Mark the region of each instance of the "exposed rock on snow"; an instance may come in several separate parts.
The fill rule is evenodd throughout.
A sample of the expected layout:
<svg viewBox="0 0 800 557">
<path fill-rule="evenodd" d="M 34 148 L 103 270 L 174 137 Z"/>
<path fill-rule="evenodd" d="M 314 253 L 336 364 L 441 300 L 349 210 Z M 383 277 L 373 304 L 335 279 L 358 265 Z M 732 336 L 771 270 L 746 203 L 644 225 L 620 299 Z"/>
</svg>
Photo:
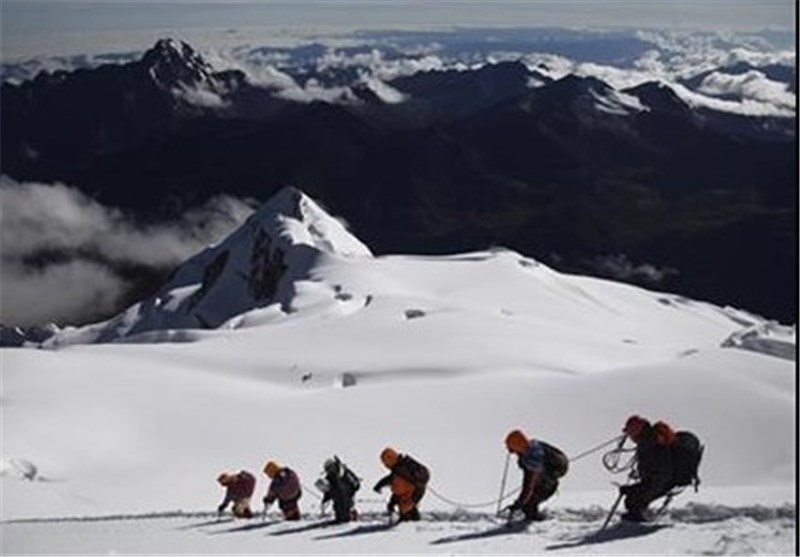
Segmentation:
<svg viewBox="0 0 800 557">
<path fill-rule="evenodd" d="M 792 361 L 796 361 L 796 327 L 783 326 L 773 322 L 768 322 L 735 332 L 722 342 L 721 347 L 734 347 L 774 356 Z"/>
</svg>

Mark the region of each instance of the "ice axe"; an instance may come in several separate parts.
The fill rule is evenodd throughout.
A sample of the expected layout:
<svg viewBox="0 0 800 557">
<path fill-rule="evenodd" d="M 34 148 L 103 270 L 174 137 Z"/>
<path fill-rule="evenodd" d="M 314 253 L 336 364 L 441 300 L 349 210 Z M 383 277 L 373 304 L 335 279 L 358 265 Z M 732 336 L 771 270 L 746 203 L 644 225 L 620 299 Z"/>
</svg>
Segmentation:
<svg viewBox="0 0 800 557">
<path fill-rule="evenodd" d="M 607 527 L 617 508 L 624 494 L 620 491 L 613 505 L 602 526 L 599 531 L 601 532 Z"/>
<path fill-rule="evenodd" d="M 509 452 L 506 456 L 504 471 L 502 477 L 499 498 L 498 496 L 497 512 L 497 516 L 500 517 L 502 511 L 501 508 L 502 500 L 503 500 L 509 464 L 511 453 Z"/>
</svg>

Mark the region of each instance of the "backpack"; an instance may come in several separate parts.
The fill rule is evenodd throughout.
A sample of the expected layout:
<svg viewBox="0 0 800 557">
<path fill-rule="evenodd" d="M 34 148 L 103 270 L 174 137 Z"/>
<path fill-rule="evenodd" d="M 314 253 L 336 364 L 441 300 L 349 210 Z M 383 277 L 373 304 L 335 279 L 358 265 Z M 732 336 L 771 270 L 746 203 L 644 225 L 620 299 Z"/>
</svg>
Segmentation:
<svg viewBox="0 0 800 557">
<path fill-rule="evenodd" d="M 240 481 L 241 481 L 243 486 L 248 490 L 252 492 L 254 490 L 256 482 L 256 478 L 250 473 L 246 471 L 242 470 L 239 474 Z"/>
<path fill-rule="evenodd" d="M 342 464 L 342 481 L 351 493 L 357 492 L 360 488 L 360 480 L 346 465 Z"/>
<path fill-rule="evenodd" d="M 693 485 L 696 492 L 700 481 L 698 474 L 698 469 L 701 461 L 704 448 L 699 439 L 696 435 L 688 431 L 679 431 L 675 433 L 675 441 L 671 446 L 672 450 L 673 464 L 673 484 L 676 486 L 684 486 Z"/>
<path fill-rule="evenodd" d="M 544 466 L 546 471 L 555 478 L 561 478 L 567 473 L 569 465 L 568 457 L 559 449 L 547 443 L 540 441 L 544 448 Z"/>
<path fill-rule="evenodd" d="M 427 484 L 430 478 L 429 469 L 409 456 L 404 455 L 400 457 L 396 471 L 401 476 L 416 486 L 423 486 Z"/>
<path fill-rule="evenodd" d="M 677 435 L 670 425 L 662 421 L 658 421 L 653 426 L 653 430 L 655 434 L 655 439 L 657 444 L 670 447 L 674 445 L 677 440 Z"/>
</svg>

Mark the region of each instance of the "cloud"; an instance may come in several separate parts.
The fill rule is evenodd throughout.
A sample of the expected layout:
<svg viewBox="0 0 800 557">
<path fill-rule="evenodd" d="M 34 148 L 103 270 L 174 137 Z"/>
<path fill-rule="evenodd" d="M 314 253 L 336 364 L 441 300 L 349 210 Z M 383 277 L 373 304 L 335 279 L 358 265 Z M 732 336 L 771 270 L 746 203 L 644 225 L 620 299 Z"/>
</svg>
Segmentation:
<svg viewBox="0 0 800 557">
<path fill-rule="evenodd" d="M 124 276 L 119 269 L 168 269 L 180 263 L 206 246 L 221 239 L 243 222 L 253 211 L 253 203 L 226 196 L 216 197 L 182 215 L 180 220 L 142 225 L 118 209 L 103 206 L 76 189 L 60 184 L 17 183 L 3 176 L 0 181 L 3 204 L 0 213 L 0 262 L 0 320 L 3 324 L 24 326 L 52 321 L 67 324 L 112 311 L 132 286 L 131 279 Z"/>
<path fill-rule="evenodd" d="M 704 78 L 697 90 L 702 93 L 714 96 L 734 95 L 742 99 L 748 99 L 758 102 L 771 104 L 781 108 L 794 109 L 796 102 L 795 95 L 789 92 L 785 84 L 771 80 L 762 72 L 755 70 L 751 70 L 743 74 L 733 75 L 720 72 L 713 72 Z"/>
<path fill-rule="evenodd" d="M 611 278 L 626 281 L 640 281 L 651 284 L 658 284 L 666 278 L 670 276 L 679 274 L 677 270 L 670 268 L 659 268 L 649 263 L 635 264 L 629 260 L 625 254 L 598 256 L 594 258 L 589 262 L 593 269 L 600 273 Z"/>
<path fill-rule="evenodd" d="M 682 85 L 671 83 L 670 86 L 680 98 L 692 106 L 709 108 L 713 110 L 753 116 L 760 116 L 795 117 L 795 101 L 790 105 L 777 105 L 773 102 L 766 102 L 757 99 L 745 98 L 740 101 L 716 98 L 693 91 Z"/>
<path fill-rule="evenodd" d="M 125 293 L 132 285 L 104 265 L 90 261 L 76 260 L 51 265 L 41 269 L 26 266 L 18 261 L 3 260 L 2 277 L 0 315 L 0 323 L 27 326 L 53 322 L 63 324 L 77 323 L 114 311 Z"/>
</svg>

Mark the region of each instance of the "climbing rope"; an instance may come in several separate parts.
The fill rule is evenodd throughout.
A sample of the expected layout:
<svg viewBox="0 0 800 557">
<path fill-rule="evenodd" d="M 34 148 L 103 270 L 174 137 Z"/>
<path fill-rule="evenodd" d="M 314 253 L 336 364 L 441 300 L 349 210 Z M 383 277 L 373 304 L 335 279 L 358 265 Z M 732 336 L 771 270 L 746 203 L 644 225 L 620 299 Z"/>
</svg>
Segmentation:
<svg viewBox="0 0 800 557">
<path fill-rule="evenodd" d="M 623 436 L 620 440 L 618 446 L 603 455 L 602 460 L 604 467 L 611 473 L 617 474 L 628 471 L 633 476 L 636 462 L 636 457 L 635 448 L 623 448 L 625 437 Z M 624 456 L 628 456 L 627 460 L 623 461 Z"/>
<path fill-rule="evenodd" d="M 622 449 L 625 437 L 624 435 L 620 435 L 580 453 L 572 458 L 568 457 L 569 462 L 574 462 L 596 452 L 613 443 L 618 443 L 617 447 L 603 456 L 603 462 L 607 469 L 612 470 L 606 462 L 614 457 L 608 455 L 621 455 L 623 453 L 633 452 L 634 449 Z M 486 507 L 495 505 L 499 507 L 504 501 L 521 491 L 521 486 L 491 501 L 478 503 L 464 503 L 453 500 L 439 493 L 429 486 L 428 491 L 438 499 L 453 506 L 463 508 L 475 508 Z M 635 459 L 635 455 L 623 466 L 625 467 L 617 471 L 623 471 L 631 468 Z M 614 463 L 616 467 L 620 456 L 616 456 Z"/>
<path fill-rule="evenodd" d="M 499 498 L 487 502 L 477 503 L 465 503 L 452 500 L 440 494 L 431 487 L 426 489 L 437 498 L 453 506 L 461 508 L 475 508 L 486 507 L 496 505 L 506 499 L 513 495 L 520 490 L 520 487 Z"/>
<path fill-rule="evenodd" d="M 614 443 L 618 443 L 623 440 L 624 440 L 625 436 L 621 435 L 596 446 L 568 459 L 571 463 L 572 462 L 579 460 L 589 455 L 594 453 L 607 446 Z"/>
<path fill-rule="evenodd" d="M 613 443 L 618 443 L 617 447 L 603 455 L 603 464 L 610 471 L 617 473 L 630 469 L 635 461 L 635 454 L 627 462 L 620 466 L 619 461 L 623 454 L 633 453 L 634 449 L 626 449 L 622 448 L 625 436 L 618 436 L 584 451 L 573 457 L 568 457 L 569 462 L 574 462 L 594 453 Z M 505 494 L 501 493 L 499 497 L 486 502 L 474 503 L 467 503 L 454 500 L 441 494 L 429 485 L 426 489 L 435 497 L 448 504 L 458 508 L 477 508 L 502 505 L 502 502 L 517 494 L 521 490 L 521 486 Z M 373 498 L 356 498 L 359 503 L 376 503 L 383 501 Z M 303 486 L 304 493 L 309 493 L 320 501 L 322 497 L 313 491 Z"/>
</svg>

